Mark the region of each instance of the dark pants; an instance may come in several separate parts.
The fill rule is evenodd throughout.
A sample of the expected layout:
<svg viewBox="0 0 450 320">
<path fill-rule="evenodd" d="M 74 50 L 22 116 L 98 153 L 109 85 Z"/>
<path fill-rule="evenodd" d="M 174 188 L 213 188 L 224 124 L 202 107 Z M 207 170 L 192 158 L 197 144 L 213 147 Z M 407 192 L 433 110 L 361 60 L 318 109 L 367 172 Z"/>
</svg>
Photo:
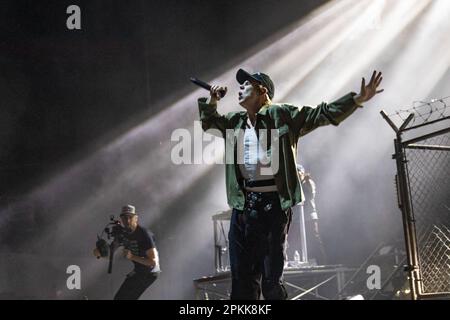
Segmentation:
<svg viewBox="0 0 450 320">
<path fill-rule="evenodd" d="M 128 274 L 125 280 L 122 284 L 115 296 L 113 300 L 137 300 L 150 285 L 157 279 L 158 273 L 144 272 L 137 272 L 133 271 L 129 274 Z"/>
<path fill-rule="evenodd" d="M 287 294 L 283 285 L 284 249 L 285 242 L 292 214 L 290 209 L 283 211 L 280 205 L 278 192 L 265 193 L 247 192 L 244 211 L 233 209 L 229 234 L 229 248 L 232 279 L 232 285 L 231 300 L 241 299 L 256 300 L 260 298 L 261 291 L 266 300 L 287 299 Z"/>
</svg>

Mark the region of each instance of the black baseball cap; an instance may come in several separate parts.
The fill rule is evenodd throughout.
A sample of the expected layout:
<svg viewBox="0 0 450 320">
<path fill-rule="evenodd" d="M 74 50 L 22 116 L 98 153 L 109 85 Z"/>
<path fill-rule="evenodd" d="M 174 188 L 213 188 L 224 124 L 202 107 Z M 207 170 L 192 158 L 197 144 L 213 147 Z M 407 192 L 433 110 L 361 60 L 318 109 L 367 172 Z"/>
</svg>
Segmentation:
<svg viewBox="0 0 450 320">
<path fill-rule="evenodd" d="M 267 88 L 269 98 L 272 99 L 274 95 L 275 90 L 273 82 L 268 75 L 263 73 L 259 72 L 252 74 L 251 74 L 246 71 L 242 69 L 237 70 L 236 78 L 238 82 L 238 83 L 243 84 L 246 80 L 252 81 L 252 80 L 257 82 Z"/>
</svg>

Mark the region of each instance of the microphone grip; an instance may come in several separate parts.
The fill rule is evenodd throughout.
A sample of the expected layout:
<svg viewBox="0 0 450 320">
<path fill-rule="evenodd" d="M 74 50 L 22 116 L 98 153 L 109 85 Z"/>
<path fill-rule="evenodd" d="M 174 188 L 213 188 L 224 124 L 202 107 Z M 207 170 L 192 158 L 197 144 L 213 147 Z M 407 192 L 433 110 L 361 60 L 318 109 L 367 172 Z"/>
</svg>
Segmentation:
<svg viewBox="0 0 450 320">
<path fill-rule="evenodd" d="M 209 91 L 211 90 L 211 85 L 203 81 L 193 77 L 191 77 L 190 80 L 195 84 Z M 219 93 L 220 97 L 223 98 L 225 96 L 226 92 L 225 90 L 220 90 Z"/>
</svg>

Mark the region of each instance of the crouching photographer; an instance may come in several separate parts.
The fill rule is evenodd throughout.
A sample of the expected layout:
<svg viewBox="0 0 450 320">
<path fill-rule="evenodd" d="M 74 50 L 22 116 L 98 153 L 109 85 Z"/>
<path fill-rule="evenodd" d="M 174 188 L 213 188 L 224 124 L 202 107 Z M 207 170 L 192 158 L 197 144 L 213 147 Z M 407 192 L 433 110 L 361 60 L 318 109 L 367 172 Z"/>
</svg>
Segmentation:
<svg viewBox="0 0 450 320">
<path fill-rule="evenodd" d="M 153 234 L 138 224 L 138 216 L 134 206 L 128 205 L 123 207 L 120 215 L 121 223 L 112 219 L 112 227 L 105 229 L 109 238 L 113 239 L 109 245 L 106 240 L 99 238 L 96 247 L 93 252 L 97 258 L 103 257 L 106 258 L 109 256 L 110 261 L 108 273 L 112 271 L 112 261 L 114 252 L 118 247 L 123 246 L 123 256 L 134 263 L 134 270 L 127 275 L 125 280 L 114 297 L 115 300 L 137 300 L 144 292 L 157 278 L 160 271 L 158 253 L 156 248 Z"/>
</svg>

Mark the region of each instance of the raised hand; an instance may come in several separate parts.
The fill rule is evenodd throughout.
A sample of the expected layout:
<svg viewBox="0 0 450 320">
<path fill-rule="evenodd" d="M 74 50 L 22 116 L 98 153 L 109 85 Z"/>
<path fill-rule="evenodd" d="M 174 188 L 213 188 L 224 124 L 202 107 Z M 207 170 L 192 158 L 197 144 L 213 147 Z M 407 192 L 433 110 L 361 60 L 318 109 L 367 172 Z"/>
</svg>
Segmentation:
<svg viewBox="0 0 450 320">
<path fill-rule="evenodd" d="M 384 91 L 384 89 L 377 90 L 383 78 L 381 72 L 376 73 L 376 69 L 372 75 L 370 81 L 366 86 L 365 82 L 365 78 L 362 78 L 361 86 L 361 90 L 360 93 L 355 96 L 354 99 L 357 104 L 360 105 L 374 97 L 375 95 L 380 93 Z"/>
</svg>

